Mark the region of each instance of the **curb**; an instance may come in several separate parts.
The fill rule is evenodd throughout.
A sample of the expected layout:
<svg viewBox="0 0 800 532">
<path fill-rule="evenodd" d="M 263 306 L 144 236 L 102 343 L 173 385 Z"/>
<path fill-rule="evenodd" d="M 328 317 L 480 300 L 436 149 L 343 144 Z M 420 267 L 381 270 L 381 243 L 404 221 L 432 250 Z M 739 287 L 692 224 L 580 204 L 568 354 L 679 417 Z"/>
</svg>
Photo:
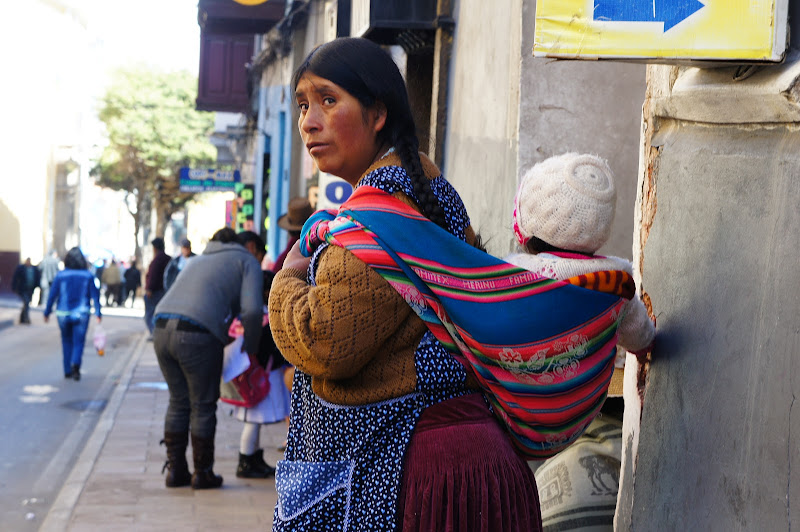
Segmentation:
<svg viewBox="0 0 800 532">
<path fill-rule="evenodd" d="M 141 358 L 146 340 L 146 336 L 142 335 L 132 348 L 130 358 L 103 412 L 77 461 L 57 496 L 38 532 L 62 532 L 66 529 L 75 507 L 86 483 L 103 448 L 108 435 L 113 427 L 117 413 L 128 390 L 133 373 Z"/>
</svg>

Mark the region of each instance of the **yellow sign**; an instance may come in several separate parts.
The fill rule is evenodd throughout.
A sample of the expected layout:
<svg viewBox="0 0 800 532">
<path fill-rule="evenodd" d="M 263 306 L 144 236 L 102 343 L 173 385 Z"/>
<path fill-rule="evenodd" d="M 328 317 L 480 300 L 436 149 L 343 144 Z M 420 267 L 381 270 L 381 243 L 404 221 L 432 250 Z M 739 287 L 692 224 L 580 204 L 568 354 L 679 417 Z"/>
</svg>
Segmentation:
<svg viewBox="0 0 800 532">
<path fill-rule="evenodd" d="M 244 5 L 248 5 L 249 6 L 261 4 L 266 2 L 269 0 L 234 0 L 234 2 Z"/>
<path fill-rule="evenodd" d="M 578 59 L 633 59 L 667 61 L 672 60 L 713 60 L 782 61 L 787 46 L 788 0 L 638 0 L 537 0 L 533 56 Z"/>
</svg>

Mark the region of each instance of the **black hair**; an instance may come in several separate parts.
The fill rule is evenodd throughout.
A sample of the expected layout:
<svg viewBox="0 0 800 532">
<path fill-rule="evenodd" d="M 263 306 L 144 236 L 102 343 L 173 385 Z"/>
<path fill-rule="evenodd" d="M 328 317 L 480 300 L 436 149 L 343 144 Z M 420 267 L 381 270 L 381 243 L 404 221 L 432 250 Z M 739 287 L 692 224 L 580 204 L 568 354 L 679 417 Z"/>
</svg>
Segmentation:
<svg viewBox="0 0 800 532">
<path fill-rule="evenodd" d="M 157 237 L 153 239 L 151 243 L 154 248 L 158 250 L 163 251 L 165 250 L 165 243 L 162 237 Z"/>
<path fill-rule="evenodd" d="M 484 253 L 488 253 L 486 246 L 487 242 L 484 242 L 483 238 L 480 234 L 476 232 L 474 241 L 472 245 L 476 248 L 484 252 Z"/>
<path fill-rule="evenodd" d="M 83 270 L 88 269 L 88 264 L 82 252 L 79 247 L 72 247 L 67 253 L 64 260 L 64 265 L 66 269 Z"/>
<path fill-rule="evenodd" d="M 570 250 L 554 246 L 535 236 L 532 236 L 526 243 L 524 247 L 527 252 L 533 254 L 543 253 L 562 252 L 575 253 L 590 256 L 593 254 L 580 251 Z"/>
<path fill-rule="evenodd" d="M 247 230 L 248 231 L 243 231 L 237 234 L 237 240 L 241 245 L 246 246 L 247 243 L 252 242 L 255 244 L 256 248 L 262 251 L 265 251 L 265 242 L 258 234 L 253 231 Z"/>
<path fill-rule="evenodd" d="M 232 228 L 228 227 L 223 227 L 215 232 L 210 241 L 225 243 L 229 243 L 231 242 L 238 243 L 237 234 Z"/>
<path fill-rule="evenodd" d="M 376 43 L 364 38 L 342 37 L 319 46 L 313 50 L 295 72 L 292 79 L 292 86 L 295 91 L 301 77 L 307 72 L 328 80 L 343 88 L 360 102 L 362 106 L 368 108 L 379 102 L 386 107 L 386 123 L 378 135 L 378 139 L 394 147 L 412 183 L 418 202 L 423 214 L 438 225 L 449 231 L 444 211 L 433 192 L 429 180 L 425 175 L 419 155 L 419 142 L 405 83 L 399 70 L 390 55 Z"/>
</svg>

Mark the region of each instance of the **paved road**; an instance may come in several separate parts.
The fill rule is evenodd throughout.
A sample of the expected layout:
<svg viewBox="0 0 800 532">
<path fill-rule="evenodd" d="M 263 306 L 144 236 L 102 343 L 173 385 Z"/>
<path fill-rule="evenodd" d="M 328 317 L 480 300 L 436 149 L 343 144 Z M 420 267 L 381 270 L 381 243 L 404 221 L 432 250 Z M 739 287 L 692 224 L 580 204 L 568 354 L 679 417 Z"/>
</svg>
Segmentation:
<svg viewBox="0 0 800 532">
<path fill-rule="evenodd" d="M 41 517 L 46 514 L 85 444 L 115 387 L 136 342 L 145 333 L 140 310 L 108 309 L 102 323 L 109 336 L 105 357 L 98 357 L 91 344 L 92 325 L 87 339 L 81 381 L 66 380 L 63 375 L 59 331 L 55 318 L 44 324 L 40 310 L 31 310 L 32 326 L 11 325 L 0 330 L 0 408 L 0 522 L 4 531 L 37 531 Z M 16 318 L 17 312 L 9 308 L 6 301 L 0 303 L 0 321 Z"/>
</svg>

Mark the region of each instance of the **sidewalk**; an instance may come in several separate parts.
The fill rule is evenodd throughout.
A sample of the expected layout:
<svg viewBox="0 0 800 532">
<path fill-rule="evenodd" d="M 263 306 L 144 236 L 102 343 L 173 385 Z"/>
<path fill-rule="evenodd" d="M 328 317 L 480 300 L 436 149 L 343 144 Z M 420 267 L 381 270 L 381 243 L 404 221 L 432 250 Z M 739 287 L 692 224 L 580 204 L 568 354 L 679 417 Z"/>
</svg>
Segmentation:
<svg viewBox="0 0 800 532">
<path fill-rule="evenodd" d="M 224 403 L 219 403 L 214 471 L 225 478 L 222 489 L 195 491 L 189 487 L 165 489 L 162 469 L 165 459 L 165 447 L 158 445 L 163 436 L 163 425 L 168 393 L 151 344 L 144 333 L 133 348 L 132 355 L 92 435 L 40 528 L 41 532 L 118 531 L 146 530 L 150 532 L 169 531 L 270 530 L 276 498 L 274 479 L 238 479 L 235 475 L 242 424 L 228 415 L 229 410 Z M 283 455 L 275 450 L 285 439 L 285 424 L 262 426 L 261 441 L 266 461 L 273 465 Z M 191 446 L 186 454 L 191 468 Z"/>
</svg>

